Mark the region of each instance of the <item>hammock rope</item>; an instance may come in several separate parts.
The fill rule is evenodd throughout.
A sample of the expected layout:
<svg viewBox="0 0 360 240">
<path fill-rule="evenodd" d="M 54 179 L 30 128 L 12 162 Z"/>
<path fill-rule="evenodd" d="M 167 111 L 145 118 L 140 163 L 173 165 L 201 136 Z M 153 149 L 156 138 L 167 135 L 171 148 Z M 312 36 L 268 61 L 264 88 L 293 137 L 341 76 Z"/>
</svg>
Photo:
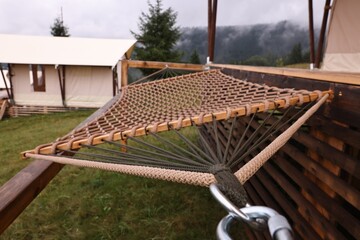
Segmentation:
<svg viewBox="0 0 360 240">
<path fill-rule="evenodd" d="M 62 150 L 79 149 L 81 144 L 97 145 L 106 140 L 112 141 L 125 140 L 130 136 L 140 136 L 152 132 L 168 131 L 170 129 L 177 129 L 194 125 L 201 125 L 208 122 L 213 122 L 214 118 L 218 121 L 231 118 L 249 115 L 257 111 L 262 112 L 277 108 L 282 108 L 302 102 L 314 101 L 322 96 L 321 92 L 311 92 L 304 90 L 282 89 L 252 83 L 233 78 L 216 70 L 203 72 L 125 87 L 121 91 L 121 95 L 109 106 L 105 112 L 96 117 L 89 123 L 79 128 L 74 129 L 70 134 L 56 140 L 56 142 L 41 146 L 30 153 L 53 154 Z"/>
<path fill-rule="evenodd" d="M 95 168 L 134 175 L 208 187 L 215 182 L 229 199 L 241 208 L 247 203 L 246 193 L 242 185 L 277 151 L 278 151 L 305 122 L 326 100 L 329 94 L 318 91 L 310 92 L 305 90 L 283 89 L 256 84 L 230 77 L 217 70 L 210 71 L 128 86 L 121 91 L 122 96 L 91 122 L 52 143 L 42 145 L 33 150 L 23 153 L 26 157 L 85 167 Z M 247 119 L 240 139 L 236 142 L 233 136 L 239 134 L 238 124 L 241 119 Z M 191 132 L 200 131 L 195 140 L 186 136 L 181 129 L 190 126 Z M 230 125 L 225 134 L 216 125 L 225 122 Z M 277 137 L 259 153 L 253 153 L 273 138 Z M 170 132 L 175 140 L 162 136 L 161 132 Z M 63 151 L 75 156 L 73 158 L 60 156 Z M 249 131 L 252 125 L 258 126 L 255 130 Z M 96 146 L 105 142 L 106 147 Z M 245 164 L 244 159 L 253 158 Z M 262 119 L 257 115 L 266 114 Z M 286 130 L 281 130 L 290 125 Z"/>
</svg>

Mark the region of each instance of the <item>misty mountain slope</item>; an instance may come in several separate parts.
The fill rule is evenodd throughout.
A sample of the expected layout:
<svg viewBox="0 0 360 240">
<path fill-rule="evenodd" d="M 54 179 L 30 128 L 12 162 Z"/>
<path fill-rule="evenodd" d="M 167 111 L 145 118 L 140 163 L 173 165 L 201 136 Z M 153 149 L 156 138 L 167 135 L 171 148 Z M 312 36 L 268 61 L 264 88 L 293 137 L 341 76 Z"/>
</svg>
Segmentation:
<svg viewBox="0 0 360 240">
<path fill-rule="evenodd" d="M 274 59 L 285 56 L 291 51 L 295 44 L 300 43 L 304 52 L 308 50 L 309 46 L 308 33 L 308 29 L 287 21 L 283 21 L 275 24 L 260 24 L 249 26 L 223 26 L 217 27 L 216 33 L 215 54 L 214 62 L 219 63 L 239 63 L 253 56 L 263 56 Z M 195 49 L 198 52 L 201 62 L 205 62 L 207 54 L 207 27 L 194 27 L 192 28 L 182 28 L 180 40 L 178 41 L 177 48 L 184 52 L 183 60 L 187 61 Z"/>
</svg>

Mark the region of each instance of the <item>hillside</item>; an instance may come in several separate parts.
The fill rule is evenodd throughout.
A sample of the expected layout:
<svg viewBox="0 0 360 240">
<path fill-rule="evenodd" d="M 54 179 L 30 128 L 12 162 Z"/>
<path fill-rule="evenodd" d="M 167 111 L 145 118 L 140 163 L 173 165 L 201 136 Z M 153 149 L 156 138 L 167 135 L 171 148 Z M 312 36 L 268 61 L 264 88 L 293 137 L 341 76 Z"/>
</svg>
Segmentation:
<svg viewBox="0 0 360 240">
<path fill-rule="evenodd" d="M 300 48 L 302 54 L 306 57 L 309 48 L 308 29 L 287 21 L 283 21 L 275 24 L 262 24 L 247 26 L 223 26 L 217 27 L 216 33 L 215 56 L 214 62 L 221 63 L 243 63 L 251 59 L 255 60 L 260 58 L 267 61 L 262 65 L 276 65 L 276 61 L 280 59 L 284 60 L 288 56 L 295 46 L 301 44 Z M 183 60 L 188 61 L 192 53 L 196 50 L 199 55 L 201 62 L 204 63 L 207 55 L 207 27 L 194 27 L 190 28 L 181 28 L 181 37 L 176 47 L 184 52 Z M 317 28 L 314 32 L 318 32 Z"/>
</svg>

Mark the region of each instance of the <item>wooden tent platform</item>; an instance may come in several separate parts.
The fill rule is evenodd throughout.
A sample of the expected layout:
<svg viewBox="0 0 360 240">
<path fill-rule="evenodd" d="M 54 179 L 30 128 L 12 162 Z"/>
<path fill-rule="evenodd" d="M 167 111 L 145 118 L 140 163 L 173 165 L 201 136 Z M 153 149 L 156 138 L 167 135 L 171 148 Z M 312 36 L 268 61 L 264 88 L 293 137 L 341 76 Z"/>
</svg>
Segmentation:
<svg viewBox="0 0 360 240">
<path fill-rule="evenodd" d="M 13 105 L 15 106 L 10 106 L 7 111 L 7 114 L 11 117 L 15 117 L 28 116 L 36 114 L 44 114 L 62 112 L 72 111 L 77 110 L 84 109 L 86 108 L 68 107 L 63 107 L 43 106 L 27 106 Z"/>
<path fill-rule="evenodd" d="M 295 232 L 295 239 L 360 239 L 360 108 L 360 75 L 339 73 L 333 74 L 314 71 L 238 67 L 219 65 L 213 65 L 212 67 L 222 68 L 225 73 L 249 81 L 285 88 L 304 88 L 310 90 L 333 90 L 334 98 L 319 110 L 317 114 L 310 119 L 308 126 L 294 135 L 290 142 L 283 147 L 251 180 L 246 183 L 245 187 L 253 204 L 266 205 L 275 209 L 288 218 Z M 0 188 L 0 233 L 4 231 L 62 168 L 60 164 L 41 161 L 34 161 Z M 250 239 L 270 239 L 269 235 L 263 235 L 248 231 Z M 218 124 L 220 130 L 227 127 L 225 122 Z M 239 126 L 246 124 L 246 119 L 239 121 Z"/>
</svg>

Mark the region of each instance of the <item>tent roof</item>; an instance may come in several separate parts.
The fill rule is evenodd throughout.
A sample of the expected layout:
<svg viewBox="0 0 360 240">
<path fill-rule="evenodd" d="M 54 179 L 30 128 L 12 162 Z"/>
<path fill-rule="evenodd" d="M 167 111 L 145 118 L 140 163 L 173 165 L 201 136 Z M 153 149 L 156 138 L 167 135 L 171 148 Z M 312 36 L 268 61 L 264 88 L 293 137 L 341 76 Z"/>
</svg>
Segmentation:
<svg viewBox="0 0 360 240">
<path fill-rule="evenodd" d="M 124 39 L 102 39 L 86 38 L 64 37 L 7 35 L 0 34 L 0 63 L 34 64 L 68 65 L 97 66 L 115 66 L 126 52 L 128 57 L 132 50 L 136 40 Z"/>
</svg>

